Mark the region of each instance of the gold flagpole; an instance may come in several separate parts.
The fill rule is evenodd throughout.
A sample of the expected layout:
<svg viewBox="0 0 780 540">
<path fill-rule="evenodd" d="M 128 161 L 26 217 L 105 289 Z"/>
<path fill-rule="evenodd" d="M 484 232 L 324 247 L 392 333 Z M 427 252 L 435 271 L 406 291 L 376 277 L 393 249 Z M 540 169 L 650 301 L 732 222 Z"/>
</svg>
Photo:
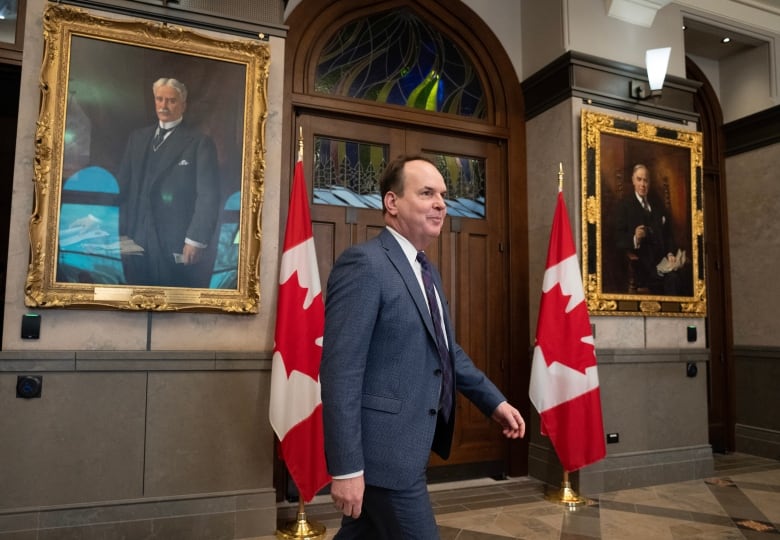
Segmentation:
<svg viewBox="0 0 780 540">
<path fill-rule="evenodd" d="M 308 520 L 305 511 L 305 505 L 302 496 L 300 495 L 296 519 L 287 523 L 276 531 L 276 537 L 281 539 L 290 540 L 316 540 L 323 539 L 326 531 L 326 527 L 320 523 Z M 297 147 L 297 160 L 303 160 L 303 139 L 302 126 L 299 126 L 299 135 Z"/>
<path fill-rule="evenodd" d="M 553 493 L 548 493 L 545 497 L 546 500 L 562 504 L 570 508 L 574 508 L 586 504 L 587 500 L 576 493 L 571 487 L 569 479 L 569 471 L 563 470 L 563 479 L 560 490 Z M 558 191 L 562 193 L 563 181 L 563 173 L 562 162 L 559 162 L 558 183 Z"/>
</svg>

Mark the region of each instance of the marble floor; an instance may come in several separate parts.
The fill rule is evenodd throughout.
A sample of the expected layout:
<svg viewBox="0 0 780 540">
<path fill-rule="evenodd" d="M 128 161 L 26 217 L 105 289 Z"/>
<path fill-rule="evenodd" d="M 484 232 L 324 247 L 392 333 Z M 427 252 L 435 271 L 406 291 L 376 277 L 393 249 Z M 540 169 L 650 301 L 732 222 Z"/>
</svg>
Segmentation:
<svg viewBox="0 0 780 540">
<path fill-rule="evenodd" d="M 672 540 L 715 539 L 780 540 L 780 462 L 738 453 L 715 456 L 715 476 L 707 479 L 604 493 L 573 509 L 545 499 L 547 486 L 533 479 L 525 478 L 500 481 L 475 481 L 431 486 L 431 497 L 436 513 L 442 540 L 491 540 L 514 539 L 539 540 L 634 540 Z M 324 539 L 332 539 L 338 529 L 339 519 L 328 498 L 318 497 L 306 506 L 307 518 L 326 527 Z M 279 510 L 281 522 L 295 515 L 295 506 Z M 272 540 L 273 535 L 253 540 Z"/>
</svg>

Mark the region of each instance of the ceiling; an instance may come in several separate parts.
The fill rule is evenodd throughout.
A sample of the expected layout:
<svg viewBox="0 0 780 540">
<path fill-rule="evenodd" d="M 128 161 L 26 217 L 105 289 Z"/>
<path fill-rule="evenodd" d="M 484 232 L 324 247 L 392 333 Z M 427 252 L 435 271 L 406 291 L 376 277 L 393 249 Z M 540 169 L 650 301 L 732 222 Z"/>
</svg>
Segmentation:
<svg viewBox="0 0 780 540">
<path fill-rule="evenodd" d="M 742 33 L 737 32 L 730 28 L 717 26 L 700 21 L 684 18 L 684 40 L 686 53 L 718 61 L 746 51 L 750 49 L 764 45 L 768 41 Z M 780 15 L 780 0 L 730 0 L 733 2 L 745 5 L 775 15 Z M 721 42 L 725 36 L 731 40 L 727 43 Z"/>
<path fill-rule="evenodd" d="M 762 45 L 767 42 L 760 39 L 703 23 L 699 21 L 685 19 L 684 41 L 686 54 L 693 55 L 719 61 L 723 59 Z M 726 43 L 721 42 L 724 37 L 729 37 L 730 41 Z"/>
</svg>

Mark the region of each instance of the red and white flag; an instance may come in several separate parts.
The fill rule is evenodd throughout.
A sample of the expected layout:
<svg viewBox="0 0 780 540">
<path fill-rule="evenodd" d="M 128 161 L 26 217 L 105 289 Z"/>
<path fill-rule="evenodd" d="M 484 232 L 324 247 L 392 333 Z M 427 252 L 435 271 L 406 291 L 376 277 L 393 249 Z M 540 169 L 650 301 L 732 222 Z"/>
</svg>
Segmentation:
<svg viewBox="0 0 780 540">
<path fill-rule="evenodd" d="M 280 441 L 281 455 L 303 501 L 308 502 L 330 481 L 325 462 L 322 411 L 319 376 L 324 325 L 324 309 L 302 161 L 296 163 L 280 268 L 278 301 L 272 369 L 269 415 L 271 424 Z"/>
<path fill-rule="evenodd" d="M 606 452 L 595 348 L 572 231 L 562 193 L 559 192 L 552 228 L 542 289 L 530 384 L 530 399 L 541 416 L 541 433 L 548 436 L 565 470 L 571 472 L 602 459 Z"/>
</svg>

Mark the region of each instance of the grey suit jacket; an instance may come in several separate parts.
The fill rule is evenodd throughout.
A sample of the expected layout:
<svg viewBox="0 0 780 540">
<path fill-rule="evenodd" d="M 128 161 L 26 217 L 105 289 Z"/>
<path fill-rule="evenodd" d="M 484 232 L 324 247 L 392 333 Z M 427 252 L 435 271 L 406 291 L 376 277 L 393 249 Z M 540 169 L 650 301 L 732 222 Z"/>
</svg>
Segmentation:
<svg viewBox="0 0 780 540">
<path fill-rule="evenodd" d="M 431 449 L 446 459 L 450 451 L 455 415 L 436 432 L 441 378 L 433 326 L 423 291 L 399 244 L 389 231 L 383 230 L 376 238 L 349 248 L 339 257 L 328 279 L 323 350 L 320 373 L 322 394 L 326 458 L 331 475 L 342 475 L 364 470 L 366 484 L 393 489 L 403 489 L 417 479 L 426 466 Z M 489 415 L 505 398 L 456 343 L 452 325 L 445 302 L 444 317 L 451 357 L 454 363 L 456 388 L 473 402 L 484 414 Z M 435 271 L 434 281 L 443 302 L 444 298 L 440 275 Z"/>
</svg>

